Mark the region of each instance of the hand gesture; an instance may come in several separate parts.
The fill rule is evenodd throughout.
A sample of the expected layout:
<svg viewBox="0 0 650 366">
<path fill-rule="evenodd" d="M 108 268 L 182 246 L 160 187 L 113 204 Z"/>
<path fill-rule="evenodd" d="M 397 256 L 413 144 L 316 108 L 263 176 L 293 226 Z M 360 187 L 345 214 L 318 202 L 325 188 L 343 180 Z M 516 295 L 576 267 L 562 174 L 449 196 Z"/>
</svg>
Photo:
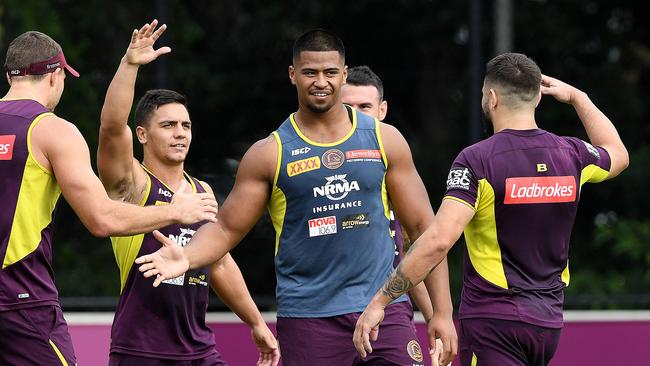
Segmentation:
<svg viewBox="0 0 650 366">
<path fill-rule="evenodd" d="M 430 348 L 434 353 L 432 354 L 432 361 L 435 353 L 438 353 L 436 360 L 439 364 L 433 363 L 435 365 L 445 366 L 452 362 L 458 352 L 458 339 L 452 317 L 445 315 L 435 313 L 427 325 L 429 329 L 427 329 L 429 338 Z"/>
<path fill-rule="evenodd" d="M 442 352 L 443 348 L 443 344 L 440 338 L 436 338 L 435 341 L 435 346 L 430 346 L 430 348 L 429 352 L 432 364 L 430 365 L 435 366 L 447 366 L 447 364 L 442 364 L 440 363 L 440 359 Z"/>
<path fill-rule="evenodd" d="M 154 51 L 153 45 L 166 29 L 166 25 L 164 24 L 157 29 L 158 21 L 154 19 L 150 24 L 146 24 L 140 29 L 134 29 L 132 34 L 131 41 L 125 55 L 126 63 L 134 65 L 142 65 L 147 64 L 156 59 L 161 55 L 171 52 L 171 47 L 162 47 Z"/>
<path fill-rule="evenodd" d="M 277 366 L 280 358 L 280 354 L 276 338 L 269 329 L 266 324 L 262 324 L 251 329 L 251 336 L 260 353 L 256 366 Z"/>
<path fill-rule="evenodd" d="M 564 103 L 571 104 L 580 90 L 572 86 L 557 79 L 544 75 L 542 75 L 541 84 L 541 91 L 542 95 L 551 95 L 557 100 Z"/>
<path fill-rule="evenodd" d="M 384 308 L 379 306 L 373 306 L 371 302 L 357 321 L 353 337 L 353 342 L 358 352 L 362 358 L 366 358 L 367 354 L 372 352 L 372 347 L 370 342 L 378 340 L 379 326 L 384 317 Z"/>
<path fill-rule="evenodd" d="M 174 206 L 178 222 L 182 224 L 191 224 L 203 221 L 218 222 L 216 217 L 218 210 L 218 205 L 214 195 L 207 193 L 182 193 L 183 189 L 179 189 L 172 197 L 171 205 Z"/>
<path fill-rule="evenodd" d="M 177 277 L 189 270 L 189 262 L 182 247 L 163 235 L 159 231 L 155 230 L 153 234 L 156 239 L 161 242 L 162 246 L 159 250 L 153 253 L 139 257 L 135 261 L 136 264 L 140 264 L 139 271 L 143 273 L 144 277 L 147 278 L 157 275 L 153 285 L 154 287 L 158 287 L 162 281 Z"/>
</svg>

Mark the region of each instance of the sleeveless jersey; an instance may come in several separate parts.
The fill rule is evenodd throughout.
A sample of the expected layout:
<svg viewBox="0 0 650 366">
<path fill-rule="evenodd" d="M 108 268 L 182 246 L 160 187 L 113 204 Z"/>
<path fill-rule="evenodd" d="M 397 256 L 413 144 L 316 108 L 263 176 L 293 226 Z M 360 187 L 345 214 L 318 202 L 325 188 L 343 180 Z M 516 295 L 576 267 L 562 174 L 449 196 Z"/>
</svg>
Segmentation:
<svg viewBox="0 0 650 366">
<path fill-rule="evenodd" d="M 134 258 L 157 251 L 162 246 L 150 233 L 126 237 L 117 237 L 111 238 L 113 249 L 120 272 L 121 293 L 111 332 L 111 353 L 121 353 L 144 357 L 179 360 L 191 360 L 205 357 L 215 351 L 214 335 L 204 322 L 209 299 L 210 267 L 189 271 L 179 277 L 165 281 L 157 288 L 153 288 L 153 278 L 145 279 L 134 264 Z M 145 168 L 147 174 L 148 184 L 147 192 L 140 203 L 142 206 L 170 204 L 174 192 Z M 158 230 L 180 246 L 187 246 L 195 232 L 203 223 L 188 225 L 171 225 Z M 185 174 L 195 193 L 202 193 L 206 191 L 199 181 Z"/>
<path fill-rule="evenodd" d="M 381 141 L 379 122 L 348 107 L 353 129 L 341 140 L 334 143 L 316 143 L 304 136 L 296 125 L 293 114 L 273 133 L 278 145 L 278 159 L 274 184 L 269 209 L 276 234 L 276 264 L 278 317 L 326 317 L 362 311 L 391 273 L 394 254 L 394 243 L 390 234 L 388 200 L 385 182 L 386 158 Z M 407 297 L 401 297 L 397 301 L 405 301 Z"/>
<path fill-rule="evenodd" d="M 31 131 L 43 117 L 53 115 L 47 108 L 33 100 L 0 100 L 0 258 L 2 265 L 0 272 L 0 311 L 46 305 L 58 305 L 58 293 L 54 284 L 52 265 L 52 244 L 51 225 L 56 204 L 60 194 L 60 188 L 52 172 L 38 164 L 31 152 Z"/>
<path fill-rule="evenodd" d="M 466 250 L 460 313 L 461 318 L 491 318 L 520 321 L 544 327 L 559 328 L 563 323 L 562 309 L 564 289 L 569 283 L 568 251 L 570 237 L 578 206 L 582 185 L 589 182 L 599 182 L 607 178 L 610 167 L 610 159 L 607 151 L 573 137 L 561 137 L 540 129 L 527 130 L 504 130 L 462 151 L 454 162 L 448 177 L 446 199 L 457 200 L 470 206 L 477 212 L 465 229 Z"/>
</svg>

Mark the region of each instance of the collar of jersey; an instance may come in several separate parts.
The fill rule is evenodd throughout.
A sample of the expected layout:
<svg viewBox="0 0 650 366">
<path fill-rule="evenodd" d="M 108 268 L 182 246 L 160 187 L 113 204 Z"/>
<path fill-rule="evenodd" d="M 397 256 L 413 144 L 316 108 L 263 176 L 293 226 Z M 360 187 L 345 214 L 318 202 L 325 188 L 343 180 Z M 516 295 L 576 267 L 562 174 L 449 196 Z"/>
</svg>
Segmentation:
<svg viewBox="0 0 650 366">
<path fill-rule="evenodd" d="M 330 147 L 342 144 L 344 142 L 350 138 L 355 131 L 357 126 L 357 111 L 351 107 L 352 115 L 352 127 L 346 136 L 339 140 L 334 142 L 328 143 L 321 143 L 313 141 L 303 134 L 298 127 L 294 117 L 295 113 L 290 114 L 290 119 L 292 126 L 301 139 L 310 144 L 315 146 L 324 147 Z"/>
<path fill-rule="evenodd" d="M 163 186 L 167 188 L 170 192 L 175 193 L 167 184 L 153 173 L 142 163 L 141 164 L 142 168 L 148 173 L 152 176 L 156 178 Z M 183 174 L 185 178 L 190 184 L 192 188 L 192 193 L 197 193 L 197 189 L 194 183 L 194 182 L 188 174 L 184 171 Z"/>
</svg>

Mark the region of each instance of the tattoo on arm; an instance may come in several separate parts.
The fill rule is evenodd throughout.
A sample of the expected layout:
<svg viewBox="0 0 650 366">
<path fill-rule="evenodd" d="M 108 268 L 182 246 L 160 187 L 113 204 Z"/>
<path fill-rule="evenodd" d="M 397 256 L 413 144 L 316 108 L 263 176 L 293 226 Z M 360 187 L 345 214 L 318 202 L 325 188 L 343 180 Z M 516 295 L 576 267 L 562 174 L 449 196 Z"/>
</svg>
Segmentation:
<svg viewBox="0 0 650 366">
<path fill-rule="evenodd" d="M 384 295 L 389 296 L 393 301 L 414 287 L 408 278 L 403 274 L 401 270 L 401 266 L 398 266 L 395 271 L 392 272 L 389 278 L 382 287 L 382 291 Z"/>
</svg>

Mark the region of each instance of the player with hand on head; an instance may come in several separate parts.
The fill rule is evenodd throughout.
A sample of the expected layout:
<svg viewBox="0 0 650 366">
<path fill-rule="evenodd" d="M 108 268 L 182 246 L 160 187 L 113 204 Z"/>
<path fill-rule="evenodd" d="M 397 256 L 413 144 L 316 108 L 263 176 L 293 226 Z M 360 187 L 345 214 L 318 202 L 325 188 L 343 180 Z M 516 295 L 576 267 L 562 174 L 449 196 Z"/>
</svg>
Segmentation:
<svg viewBox="0 0 650 366">
<path fill-rule="evenodd" d="M 52 270 L 52 237 L 51 230 L 54 209 L 61 193 L 86 227 L 96 236 L 131 235 L 174 224 L 190 224 L 203 221 L 216 221 L 217 205 L 212 194 L 175 194 L 170 205 L 158 207 L 141 207 L 111 200 L 92 169 L 88 147 L 81 134 L 73 124 L 53 114 L 63 92 L 66 72 L 78 78 L 78 73 L 67 63 L 60 45 L 47 35 L 36 31 L 30 31 L 20 35 L 11 42 L 7 50 L 5 66 L 9 90 L 0 101 L 0 200 L 3 204 L 0 216 L 0 348 L 0 365 L 75 365 L 76 359 L 67 327 L 59 303 Z"/>
<path fill-rule="evenodd" d="M 542 74 L 534 61 L 522 54 L 506 53 L 494 58 L 488 63 L 483 88 L 482 109 L 494 128 L 494 135 L 463 150 L 453 163 L 447 181 L 447 192 L 433 223 L 412 246 L 409 252 L 360 317 L 354 335 L 355 346 L 362 356 L 371 349 L 370 340 L 375 337 L 386 305 L 421 281 L 445 256 L 464 231 L 466 243 L 464 276 L 460 313 L 461 332 L 460 347 L 461 365 L 543 366 L 549 363 L 557 348 L 563 323 L 562 311 L 564 290 L 569 283 L 568 250 L 570 237 L 583 184 L 614 178 L 629 165 L 628 154 L 613 124 L 591 101 L 585 93 L 572 86 Z M 574 137 L 562 137 L 538 128 L 534 112 L 543 95 L 553 96 L 558 101 L 572 105 L 584 127 L 590 143 Z"/>
<path fill-rule="evenodd" d="M 111 333 L 110 366 L 186 365 L 226 365 L 215 349 L 214 335 L 205 322 L 210 285 L 224 302 L 251 328 L 252 337 L 260 351 L 259 365 L 277 366 L 279 359 L 276 339 L 268 328 L 250 295 L 239 268 L 229 253 L 214 264 L 194 269 L 167 280 L 158 288 L 151 287 L 152 279 L 148 280 L 140 276 L 133 262 L 136 257 L 154 252 L 160 248 L 160 243 L 149 233 L 144 235 L 112 237 L 113 248 L 120 271 L 121 293 Z M 147 91 L 137 105 L 135 113 L 136 137 L 143 147 L 144 157 L 142 164 L 133 157 L 133 136 L 127 122 L 133 102 L 136 79 L 140 67 L 171 51 L 169 47 L 153 48 L 154 43 L 167 28 L 155 20 L 133 32 L 129 46 L 108 89 L 102 112 L 98 154 L 98 167 L 101 179 L 111 198 L 144 206 L 168 204 L 175 192 L 198 194 L 205 192 L 213 193 L 211 187 L 184 172 L 184 164 L 192 139 L 192 125 L 185 97 L 175 91 L 160 89 Z M 173 225 L 161 228 L 160 232 L 180 247 L 192 245 L 192 236 L 204 222 L 189 225 Z"/>
</svg>

